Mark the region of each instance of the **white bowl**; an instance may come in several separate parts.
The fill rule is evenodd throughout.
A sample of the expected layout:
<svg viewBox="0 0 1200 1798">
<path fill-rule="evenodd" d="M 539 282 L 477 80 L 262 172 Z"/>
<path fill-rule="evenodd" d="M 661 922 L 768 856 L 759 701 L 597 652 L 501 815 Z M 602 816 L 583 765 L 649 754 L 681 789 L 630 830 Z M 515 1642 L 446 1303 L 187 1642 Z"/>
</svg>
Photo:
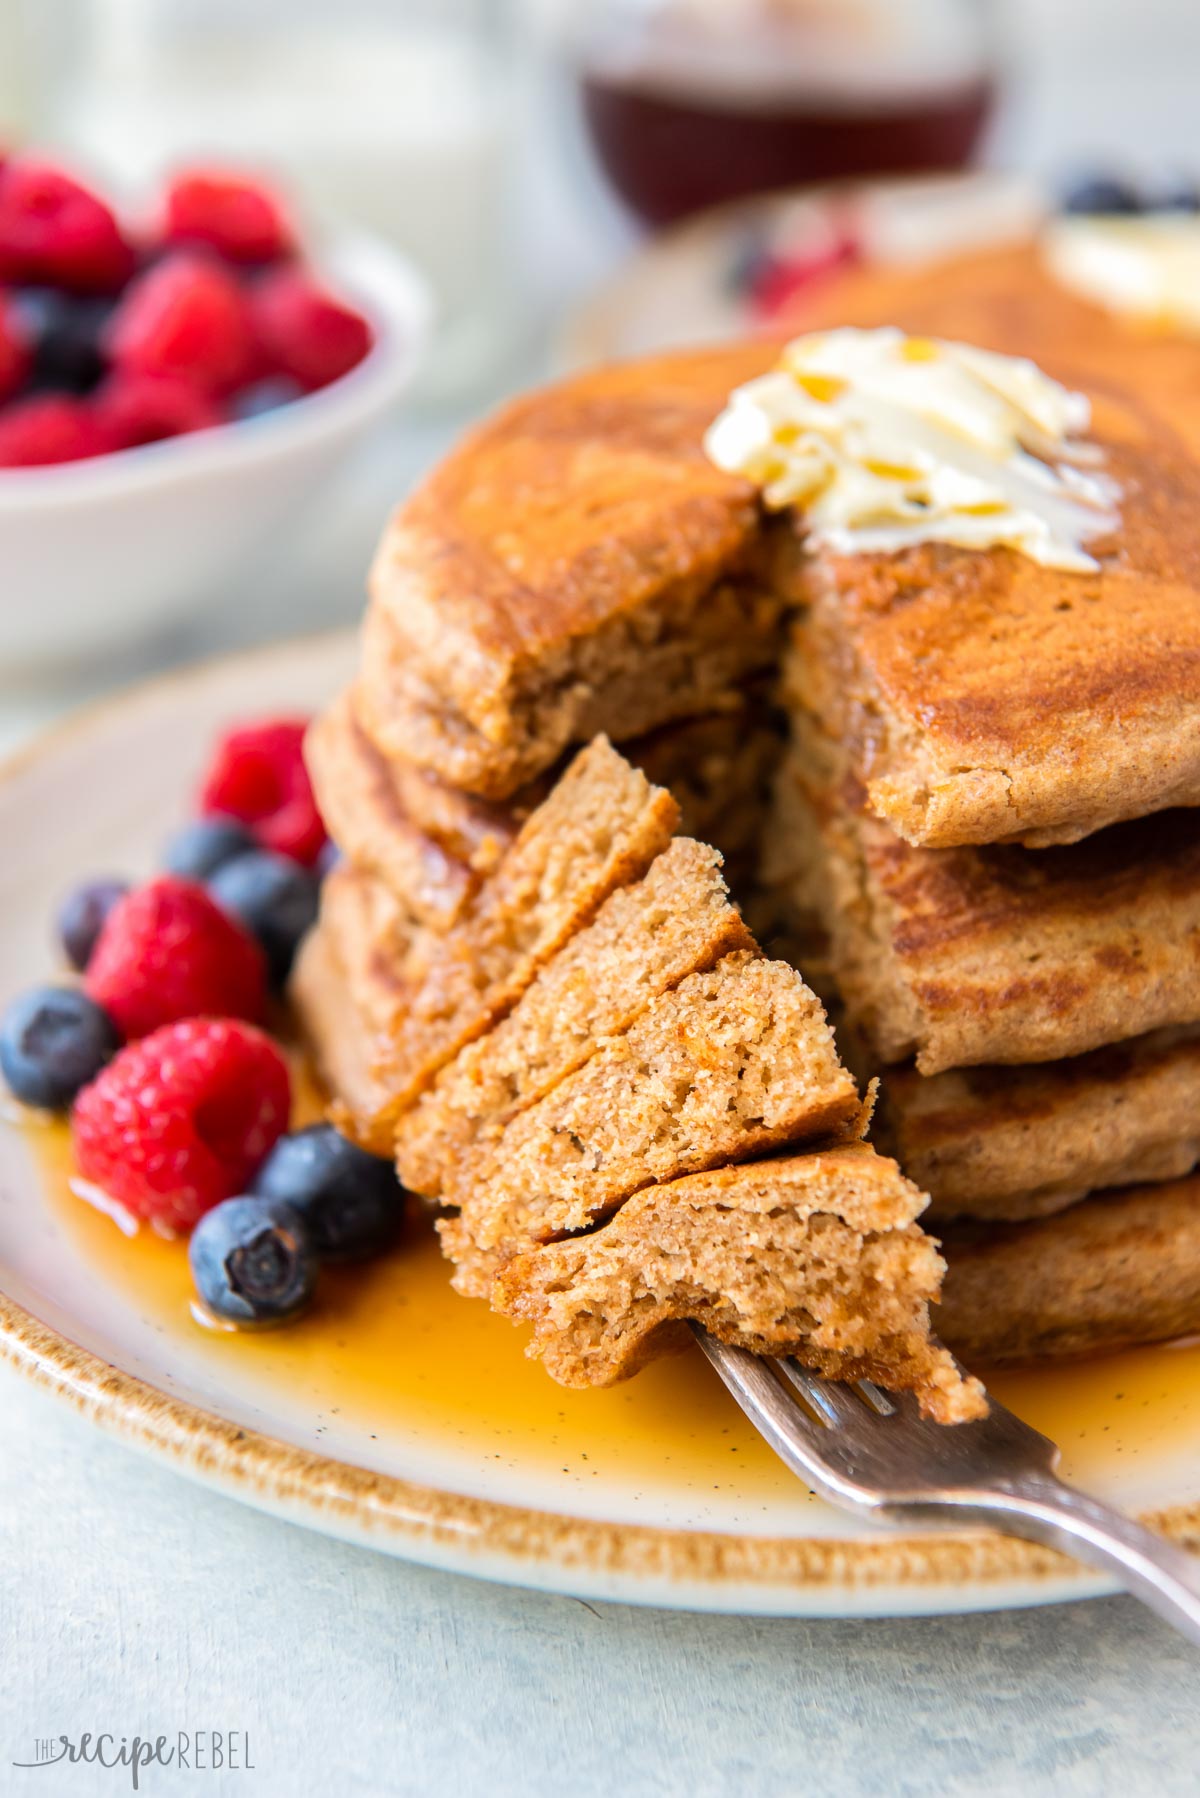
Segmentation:
<svg viewBox="0 0 1200 1798">
<path fill-rule="evenodd" d="M 359 367 L 321 391 L 256 418 L 79 463 L 47 468 L 0 470 L 0 679 L 51 662 L 73 661 L 179 619 L 207 596 L 236 581 L 239 570 L 283 528 L 410 384 L 428 341 L 432 309 L 428 286 L 411 265 L 376 239 L 356 237 L 338 241 L 319 261 L 331 284 L 360 307 L 375 331 L 374 345 Z"/>
</svg>

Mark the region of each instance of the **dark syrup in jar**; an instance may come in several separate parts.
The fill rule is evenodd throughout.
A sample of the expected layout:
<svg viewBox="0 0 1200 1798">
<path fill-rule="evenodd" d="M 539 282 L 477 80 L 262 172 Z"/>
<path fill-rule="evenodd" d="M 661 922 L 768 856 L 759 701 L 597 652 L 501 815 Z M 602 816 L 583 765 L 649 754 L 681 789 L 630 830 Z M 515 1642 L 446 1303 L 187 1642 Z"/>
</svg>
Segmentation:
<svg viewBox="0 0 1200 1798">
<path fill-rule="evenodd" d="M 614 188 L 645 223 L 660 227 L 706 207 L 799 184 L 856 176 L 950 172 L 971 161 L 993 108 L 994 82 L 984 75 L 926 93 L 837 100 L 808 97 L 718 97 L 655 85 L 649 77 L 589 71 L 581 79 L 584 113 L 601 162 Z"/>
</svg>

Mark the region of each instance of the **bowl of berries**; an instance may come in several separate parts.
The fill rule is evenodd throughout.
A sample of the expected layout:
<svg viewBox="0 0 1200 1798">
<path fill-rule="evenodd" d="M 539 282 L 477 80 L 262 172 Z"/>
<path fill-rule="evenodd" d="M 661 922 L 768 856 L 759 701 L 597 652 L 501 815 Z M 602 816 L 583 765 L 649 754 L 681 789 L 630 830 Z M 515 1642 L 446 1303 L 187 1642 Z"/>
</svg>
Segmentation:
<svg viewBox="0 0 1200 1798">
<path fill-rule="evenodd" d="M 427 339 L 431 308 L 425 282 L 404 259 L 373 238 L 337 237 L 308 254 L 280 200 L 264 186 L 236 175 L 186 171 L 170 181 L 153 212 L 134 224 L 74 176 L 24 153 L 0 164 L 0 532 L 6 575 L 0 606 L 0 672 L 11 676 L 39 663 L 83 658 L 146 629 L 165 626 L 223 587 L 287 525 L 408 387 Z"/>
</svg>

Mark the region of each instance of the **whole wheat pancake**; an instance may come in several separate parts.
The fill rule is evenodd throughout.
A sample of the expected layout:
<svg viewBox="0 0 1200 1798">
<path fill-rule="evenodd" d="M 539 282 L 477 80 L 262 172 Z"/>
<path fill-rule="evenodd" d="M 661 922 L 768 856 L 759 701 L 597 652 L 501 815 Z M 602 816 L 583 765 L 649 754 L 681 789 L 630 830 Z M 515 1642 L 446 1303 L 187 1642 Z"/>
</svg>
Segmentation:
<svg viewBox="0 0 1200 1798">
<path fill-rule="evenodd" d="M 1047 373 L 1092 397 L 1093 435 L 1122 491 L 1120 529 L 1090 546 L 1102 563 L 1097 574 L 1062 574 L 1003 549 L 984 554 L 929 544 L 891 556 L 818 556 L 811 568 L 812 607 L 801 635 L 794 690 L 850 750 L 873 811 L 912 843 L 943 846 L 1012 840 L 1034 845 L 1071 841 L 1121 819 L 1200 800 L 1200 538 L 1200 344 L 1131 329 L 1053 286 L 1028 251 L 848 279 L 826 292 L 804 324 L 898 325 L 1030 357 Z"/>
<path fill-rule="evenodd" d="M 802 766 L 793 760 L 789 823 L 794 834 L 808 827 L 794 892 L 799 909 L 816 913 L 829 935 L 834 974 L 851 1023 L 884 1064 L 915 1058 L 923 1075 L 965 1065 L 1054 1061 L 1158 1029 L 1200 1022 L 1200 810 L 1178 810 L 1123 823 L 1076 844 L 1033 852 L 1013 845 L 933 850 L 912 846 L 862 810 L 861 789 L 831 772 L 830 746 L 808 734 Z"/>
<path fill-rule="evenodd" d="M 489 802 L 454 788 L 404 758 L 382 756 L 360 724 L 353 690 L 343 693 L 311 727 L 304 750 L 322 815 L 334 840 L 355 865 L 374 874 L 398 896 L 420 922 L 436 930 L 447 930 L 564 770 L 560 766 L 524 786 L 505 803 Z M 680 807 L 680 830 L 719 848 L 739 884 L 748 883 L 754 872 L 775 769 L 781 750 L 784 722 L 772 699 L 771 683 L 759 681 L 730 695 L 726 709 L 668 726 L 624 746 L 625 755 L 650 781 L 669 790 Z"/>
<path fill-rule="evenodd" d="M 405 1186 L 427 1197 L 439 1197 L 458 1182 L 460 1168 L 498 1138 L 513 1117 L 546 1095 L 597 1052 L 607 1038 L 624 1033 L 661 994 L 734 952 L 754 950 L 754 941 L 728 896 L 717 851 L 688 837 L 677 837 L 638 882 L 619 889 L 605 901 L 592 923 L 580 931 L 543 968 L 505 1019 L 449 1062 L 414 1107 L 398 1120 L 395 1141 L 396 1165 Z"/>
<path fill-rule="evenodd" d="M 599 728 L 620 742 L 679 718 L 711 710 L 747 676 L 776 662 L 783 598 L 777 561 L 795 539 L 785 520 L 765 535 L 752 485 L 720 472 L 703 453 L 702 437 L 733 385 L 768 365 L 770 349 L 741 345 L 718 351 L 635 363 L 588 373 L 514 402 L 455 449 L 397 513 L 375 557 L 363 642 L 362 719 L 380 750 L 411 759 L 452 784 L 492 798 L 505 798 Z"/>
<path fill-rule="evenodd" d="M 510 1010 L 547 960 L 590 920 L 612 891 L 639 878 L 670 841 L 679 810 L 666 790 L 653 786 L 601 737 L 579 753 L 541 805 L 531 813 L 487 880 L 474 892 L 453 927 L 441 933 L 424 928 L 380 880 L 349 865 L 334 870 L 323 886 L 319 927 L 345 973 L 369 1048 L 364 1051 L 373 1095 L 386 1094 L 386 1102 L 344 1120 L 361 1140 L 380 1153 L 390 1153 L 396 1119 L 467 1043 L 482 1035 Z M 311 1034 L 320 1026 L 306 1017 Z M 303 1015 L 304 992 L 296 990 Z"/>
<path fill-rule="evenodd" d="M 460 1159 L 445 1197 L 461 1207 L 458 1217 L 439 1226 L 445 1250 L 458 1265 L 455 1284 L 463 1292 L 486 1295 L 498 1267 L 523 1249 L 604 1221 L 637 1189 L 806 1141 L 863 1135 L 866 1119 L 853 1079 L 841 1065 L 821 1004 L 791 967 L 742 951 L 690 976 L 655 1001 L 622 1035 L 607 1038 L 587 1062 L 531 1107 L 519 1113 L 481 1153 Z"/>
<path fill-rule="evenodd" d="M 376 1038 L 359 1004 L 327 923 L 320 923 L 304 938 L 290 978 L 289 997 L 301 1034 L 323 1084 L 333 1100 L 335 1121 L 370 1118 L 387 1107 L 388 1093 L 374 1071 Z M 387 1137 L 372 1146 L 387 1152 Z M 354 1134 L 361 1137 L 364 1133 L 355 1125 Z"/>
<path fill-rule="evenodd" d="M 1050 272 L 1038 244 L 1033 241 L 927 262 L 859 267 L 809 290 L 777 324 L 779 329 L 802 332 L 847 326 L 868 328 L 894 324 L 912 335 L 946 338 L 1029 359 L 1070 386 L 1085 386 L 1109 368 L 1135 367 L 1137 390 L 1171 415 L 1171 423 L 1194 442 L 1200 430 L 1200 345 L 1194 337 L 1120 318 L 1064 286 Z M 1129 365 L 1120 360 L 1117 343 L 1137 359 Z"/>
<path fill-rule="evenodd" d="M 1168 1184 L 1138 1187 L 1092 1198 L 1054 1216 L 1027 1223 L 946 1229 L 942 1246 L 949 1269 L 934 1327 L 954 1353 L 973 1366 L 1093 1352 L 1170 1339 L 1200 1331 L 1200 1175 Z"/>
<path fill-rule="evenodd" d="M 419 980 L 423 958 L 432 940 L 380 881 L 346 863 L 329 872 L 322 886 L 320 918 L 301 946 L 289 981 L 288 996 L 302 1034 L 334 1102 L 337 1124 L 374 1152 L 389 1157 L 393 1138 L 389 1115 L 394 1086 L 382 1072 L 383 1056 L 409 1006 L 411 985 Z"/>
<path fill-rule="evenodd" d="M 600 1230 L 523 1254 L 507 1266 L 495 1286 L 496 1307 L 535 1326 L 529 1353 L 540 1357 L 553 1377 L 570 1386 L 605 1385 L 630 1375 L 652 1357 L 689 1344 L 686 1320 L 694 1318 L 720 1339 L 766 1355 L 794 1354 L 830 1378 L 873 1378 L 889 1388 L 916 1389 L 925 1410 L 945 1423 L 980 1414 L 984 1404 L 976 1381 L 964 1382 L 947 1354 L 929 1339 L 929 1304 L 937 1298 L 942 1267 L 934 1245 L 915 1225 L 925 1199 L 894 1165 L 862 1144 L 692 1176 L 639 1192 Z"/>
<path fill-rule="evenodd" d="M 1200 1163 L 1200 1026 L 1188 1030 L 1160 1032 L 1065 1061 L 1026 1067 L 990 1067 L 949 1071 L 927 1078 L 911 1068 L 891 1069 L 883 1080 L 873 1136 L 931 1196 L 930 1216 L 1021 1220 L 1054 1213 L 1101 1188 L 1180 1178 Z"/>
</svg>

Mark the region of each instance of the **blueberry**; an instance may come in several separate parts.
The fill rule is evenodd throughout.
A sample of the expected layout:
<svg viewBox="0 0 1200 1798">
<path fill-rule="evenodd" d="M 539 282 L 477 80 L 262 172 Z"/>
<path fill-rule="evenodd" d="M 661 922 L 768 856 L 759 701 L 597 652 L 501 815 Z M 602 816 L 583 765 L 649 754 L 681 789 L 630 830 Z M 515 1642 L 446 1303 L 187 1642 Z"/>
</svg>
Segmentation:
<svg viewBox="0 0 1200 1798">
<path fill-rule="evenodd" d="M 106 369 L 106 360 L 101 345 L 103 329 L 113 309 L 112 299 L 65 294 L 50 287 L 25 287 L 12 294 L 17 316 L 33 348 L 33 385 L 83 395 L 97 387 Z"/>
<path fill-rule="evenodd" d="M 331 1125 L 318 1124 L 280 1138 L 255 1176 L 252 1189 L 270 1199 L 287 1202 L 302 1215 L 318 1253 L 332 1259 L 354 1259 L 374 1254 L 396 1236 L 404 1218 L 405 1196 L 390 1161 L 370 1154 L 339 1134 Z"/>
<path fill-rule="evenodd" d="M 177 876 L 202 882 L 206 881 L 220 869 L 238 857 L 257 851 L 258 843 L 250 831 L 234 818 L 218 815 L 210 815 L 195 820 L 178 829 L 165 845 L 162 860 L 166 871 Z"/>
<path fill-rule="evenodd" d="M 265 850 L 242 855 L 219 869 L 209 883 L 209 891 L 220 906 L 243 924 L 259 942 L 267 958 L 269 975 L 276 985 L 284 984 L 301 940 L 317 919 L 318 887 L 313 875 L 290 859 Z"/>
<path fill-rule="evenodd" d="M 233 418 L 242 420 L 265 415 L 304 397 L 304 390 L 297 381 L 287 376 L 273 376 L 264 378 L 247 386 L 234 396 L 230 407 Z"/>
<path fill-rule="evenodd" d="M 56 921 L 58 938 L 71 966 L 80 972 L 86 968 L 104 923 L 115 905 L 129 890 L 129 883 L 113 878 L 105 878 L 87 882 L 72 890 L 61 904 Z"/>
<path fill-rule="evenodd" d="M 1069 214 L 1092 215 L 1137 215 L 1143 210 L 1142 199 L 1137 189 L 1130 183 L 1114 177 L 1097 175 L 1080 180 L 1065 192 L 1061 210 Z"/>
<path fill-rule="evenodd" d="M 14 1096 L 29 1105 L 50 1110 L 66 1109 L 84 1086 L 94 1079 L 120 1046 L 119 1032 L 106 1012 L 77 988 L 43 986 L 14 999 L 0 1022 L 0 1069 Z"/>
<path fill-rule="evenodd" d="M 312 1297 L 319 1265 L 305 1223 L 293 1206 L 267 1198 L 244 1196 L 226 1200 L 205 1214 L 192 1232 L 189 1248 L 190 1265 L 197 1292 L 209 1309 L 219 1318 L 243 1324 L 282 1322 L 298 1313 Z"/>
</svg>

